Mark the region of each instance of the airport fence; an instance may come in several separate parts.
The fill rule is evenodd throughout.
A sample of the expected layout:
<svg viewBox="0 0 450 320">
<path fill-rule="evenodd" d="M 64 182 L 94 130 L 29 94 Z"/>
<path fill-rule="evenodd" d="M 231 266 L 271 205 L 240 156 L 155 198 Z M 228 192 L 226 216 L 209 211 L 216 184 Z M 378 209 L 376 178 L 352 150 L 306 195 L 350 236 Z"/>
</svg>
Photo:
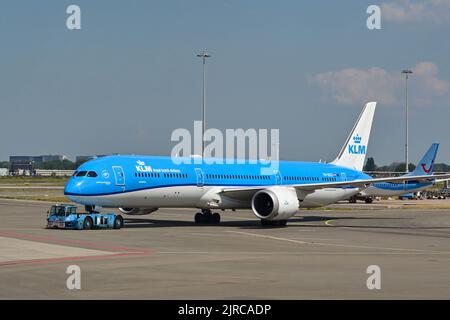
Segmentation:
<svg viewBox="0 0 450 320">
<path fill-rule="evenodd" d="M 72 176 L 75 171 L 76 170 L 53 170 L 41 169 L 37 169 L 35 170 L 35 174 L 36 176 L 53 177 L 68 177 Z"/>
</svg>

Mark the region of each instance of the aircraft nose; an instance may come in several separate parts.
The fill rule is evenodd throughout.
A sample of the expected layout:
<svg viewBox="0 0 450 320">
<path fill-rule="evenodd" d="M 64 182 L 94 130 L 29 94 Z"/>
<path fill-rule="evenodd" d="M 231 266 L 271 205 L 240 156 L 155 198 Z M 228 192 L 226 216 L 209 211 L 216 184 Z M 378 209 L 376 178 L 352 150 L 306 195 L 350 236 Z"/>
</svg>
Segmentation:
<svg viewBox="0 0 450 320">
<path fill-rule="evenodd" d="M 81 189 L 82 181 L 78 180 L 78 181 L 72 178 L 67 182 L 67 183 L 64 190 L 64 195 L 69 197 L 70 199 L 70 196 L 77 196 L 81 194 Z"/>
</svg>

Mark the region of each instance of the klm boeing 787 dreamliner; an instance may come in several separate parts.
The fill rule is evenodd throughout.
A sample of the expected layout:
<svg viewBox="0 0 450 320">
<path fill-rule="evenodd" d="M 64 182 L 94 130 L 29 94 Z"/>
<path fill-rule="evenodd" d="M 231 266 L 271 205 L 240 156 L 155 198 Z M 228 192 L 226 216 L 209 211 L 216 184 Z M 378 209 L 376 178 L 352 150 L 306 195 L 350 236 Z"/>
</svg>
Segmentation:
<svg viewBox="0 0 450 320">
<path fill-rule="evenodd" d="M 240 163 L 211 164 L 207 159 L 183 159 L 182 164 L 176 164 L 171 157 L 143 156 L 108 156 L 89 161 L 80 166 L 65 187 L 65 195 L 73 201 L 85 205 L 87 210 L 95 211 L 102 207 L 116 207 L 123 213 L 133 215 L 148 214 L 162 207 L 197 208 L 201 210 L 195 216 L 195 222 L 200 223 L 208 222 L 217 224 L 220 220 L 220 214 L 211 212 L 215 209 L 251 209 L 257 218 L 261 219 L 262 225 L 282 225 L 301 208 L 308 208 L 328 205 L 356 194 L 375 183 L 384 182 L 431 181 L 441 176 L 406 176 L 374 179 L 362 172 L 368 144 L 376 103 L 370 102 L 365 105 L 354 127 L 337 157 L 332 163 L 280 161 L 272 170 L 266 164 L 247 161 Z"/>
</svg>

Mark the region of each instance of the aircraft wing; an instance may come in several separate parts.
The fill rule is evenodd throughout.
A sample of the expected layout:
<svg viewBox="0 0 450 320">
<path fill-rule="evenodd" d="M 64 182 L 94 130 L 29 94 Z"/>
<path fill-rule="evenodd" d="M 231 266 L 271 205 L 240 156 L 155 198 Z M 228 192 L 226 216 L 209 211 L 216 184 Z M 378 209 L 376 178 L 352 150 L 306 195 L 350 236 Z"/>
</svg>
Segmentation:
<svg viewBox="0 0 450 320">
<path fill-rule="evenodd" d="M 429 175 L 407 176 L 392 177 L 376 178 L 347 181 L 333 182 L 319 183 L 303 184 L 281 185 L 275 185 L 278 186 L 282 186 L 294 188 L 298 191 L 302 191 L 308 193 L 319 189 L 332 188 L 346 186 L 351 186 L 364 189 L 375 183 L 381 183 L 385 182 L 390 183 L 402 183 L 412 181 L 430 182 L 439 179 L 450 179 L 450 174 L 439 174 L 435 175 Z M 268 186 L 245 187 L 239 188 L 223 188 L 220 193 L 231 198 L 242 200 L 249 200 L 257 191 L 265 189 L 274 185 Z"/>
</svg>

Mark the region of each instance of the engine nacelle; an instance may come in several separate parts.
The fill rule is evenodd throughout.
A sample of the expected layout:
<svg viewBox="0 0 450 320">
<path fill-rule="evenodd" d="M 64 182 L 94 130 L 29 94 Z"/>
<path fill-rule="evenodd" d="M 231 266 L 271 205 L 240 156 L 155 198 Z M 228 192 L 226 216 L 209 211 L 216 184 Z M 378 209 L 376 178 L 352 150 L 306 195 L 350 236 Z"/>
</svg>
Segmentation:
<svg viewBox="0 0 450 320">
<path fill-rule="evenodd" d="M 125 214 L 130 215 L 144 215 L 149 214 L 159 209 L 157 208 L 119 208 L 119 211 Z"/>
<path fill-rule="evenodd" d="M 272 221 L 285 220 L 293 216 L 297 211 L 299 207 L 299 203 L 295 189 L 287 187 L 272 187 L 267 189 L 261 190 L 255 193 L 251 201 L 252 209 L 254 213 L 258 218 Z"/>
</svg>

